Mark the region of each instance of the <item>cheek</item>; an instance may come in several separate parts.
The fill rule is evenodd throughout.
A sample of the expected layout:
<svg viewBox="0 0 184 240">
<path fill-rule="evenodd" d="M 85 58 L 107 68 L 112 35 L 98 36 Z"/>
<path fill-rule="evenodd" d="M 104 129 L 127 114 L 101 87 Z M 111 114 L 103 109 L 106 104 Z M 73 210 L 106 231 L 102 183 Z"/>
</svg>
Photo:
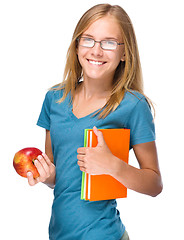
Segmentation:
<svg viewBox="0 0 184 240">
<path fill-rule="evenodd" d="M 121 61 L 124 61 L 124 51 L 119 51 L 116 56 L 116 60 L 115 60 L 117 67 Z"/>
<path fill-rule="evenodd" d="M 120 54 L 116 54 L 118 55 L 114 56 L 114 59 L 113 57 L 111 61 L 112 63 L 114 68 L 117 68 L 121 60 L 122 56 Z"/>
<path fill-rule="evenodd" d="M 83 49 L 79 48 L 77 51 L 78 58 L 80 63 L 82 63 L 85 59 L 86 54 L 87 56 L 87 49 Z"/>
<path fill-rule="evenodd" d="M 88 53 L 89 49 L 87 48 L 86 48 L 79 46 L 77 50 L 77 54 L 82 57 L 83 57 Z"/>
</svg>

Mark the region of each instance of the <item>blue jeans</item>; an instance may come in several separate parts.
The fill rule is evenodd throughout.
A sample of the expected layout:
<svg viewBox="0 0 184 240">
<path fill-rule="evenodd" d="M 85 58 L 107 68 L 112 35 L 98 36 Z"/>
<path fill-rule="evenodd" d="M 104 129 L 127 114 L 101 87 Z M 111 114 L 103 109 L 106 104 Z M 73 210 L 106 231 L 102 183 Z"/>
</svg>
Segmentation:
<svg viewBox="0 0 184 240">
<path fill-rule="evenodd" d="M 130 239 L 126 230 L 125 231 L 121 239 L 119 240 L 130 240 Z"/>
</svg>

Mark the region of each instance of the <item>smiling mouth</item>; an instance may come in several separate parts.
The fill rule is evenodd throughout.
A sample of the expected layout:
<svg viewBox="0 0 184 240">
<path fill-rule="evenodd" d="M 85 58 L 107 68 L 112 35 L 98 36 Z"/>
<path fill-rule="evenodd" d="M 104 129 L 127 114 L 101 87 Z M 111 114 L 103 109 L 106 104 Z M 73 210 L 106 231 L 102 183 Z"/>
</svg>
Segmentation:
<svg viewBox="0 0 184 240">
<path fill-rule="evenodd" d="M 105 64 L 107 62 L 99 61 L 98 61 L 87 59 L 89 63 L 95 65 L 100 66 Z"/>
</svg>

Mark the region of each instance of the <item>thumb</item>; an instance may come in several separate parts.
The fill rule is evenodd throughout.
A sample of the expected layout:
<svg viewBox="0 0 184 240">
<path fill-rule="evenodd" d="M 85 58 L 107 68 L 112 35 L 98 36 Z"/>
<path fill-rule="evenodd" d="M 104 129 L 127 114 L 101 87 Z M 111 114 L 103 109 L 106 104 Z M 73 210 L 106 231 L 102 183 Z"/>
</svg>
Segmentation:
<svg viewBox="0 0 184 240">
<path fill-rule="evenodd" d="M 106 145 L 103 135 L 104 134 L 95 127 L 97 126 L 94 126 L 93 129 L 94 132 L 97 137 L 98 142 L 97 146 L 103 146 L 105 143 Z"/>
</svg>

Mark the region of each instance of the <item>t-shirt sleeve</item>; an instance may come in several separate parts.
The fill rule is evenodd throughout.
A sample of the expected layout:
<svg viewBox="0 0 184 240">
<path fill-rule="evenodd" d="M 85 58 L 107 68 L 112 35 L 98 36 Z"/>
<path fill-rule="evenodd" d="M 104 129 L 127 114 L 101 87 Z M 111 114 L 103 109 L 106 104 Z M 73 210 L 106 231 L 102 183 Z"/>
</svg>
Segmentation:
<svg viewBox="0 0 184 240">
<path fill-rule="evenodd" d="M 155 127 L 153 117 L 152 115 L 150 106 L 145 98 L 146 97 L 144 97 L 140 99 L 135 106 L 132 111 L 127 122 L 127 126 L 130 130 L 130 143 L 131 149 L 133 145 L 143 143 L 150 142 L 155 140 Z"/>
<path fill-rule="evenodd" d="M 47 92 L 47 93 L 44 100 L 41 110 L 37 123 L 37 125 L 44 128 L 48 130 L 50 130 L 50 115 L 51 101 L 51 99 L 52 101 L 50 92 Z"/>
</svg>

